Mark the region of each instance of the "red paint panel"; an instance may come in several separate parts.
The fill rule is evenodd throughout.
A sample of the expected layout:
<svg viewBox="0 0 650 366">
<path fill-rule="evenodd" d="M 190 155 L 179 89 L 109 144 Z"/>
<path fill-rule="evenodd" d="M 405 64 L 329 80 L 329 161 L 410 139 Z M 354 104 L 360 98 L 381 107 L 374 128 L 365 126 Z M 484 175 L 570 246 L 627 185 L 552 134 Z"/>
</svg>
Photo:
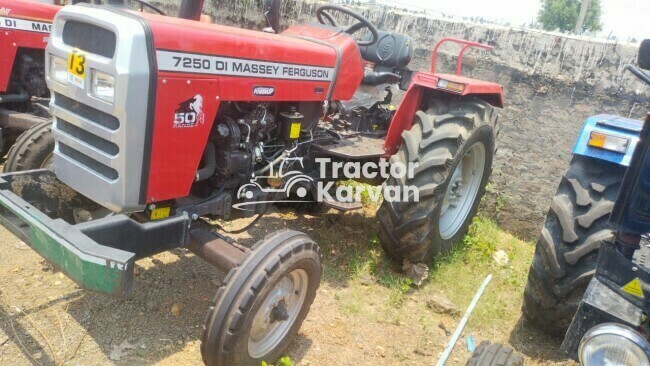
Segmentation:
<svg viewBox="0 0 650 366">
<path fill-rule="evenodd" d="M 313 81 L 309 82 L 302 81 L 259 78 L 249 78 L 225 76 L 213 75 L 203 75 L 167 72 L 159 72 L 159 78 L 174 77 L 181 77 L 192 80 L 218 80 L 220 88 L 220 100 L 225 101 L 318 101 L 325 99 L 330 83 Z M 257 96 L 253 95 L 253 88 L 257 86 L 274 87 L 276 93 L 272 96 Z"/>
<path fill-rule="evenodd" d="M 46 22 L 51 22 L 55 15 L 61 7 L 59 6 L 45 4 L 33 1 L 21 0 L 0 0 L 0 9 L 5 8 L 5 13 L 8 11 L 8 14 L 0 15 L 1 16 L 16 17 L 28 19 L 38 20 Z"/>
<path fill-rule="evenodd" d="M 419 106 L 423 88 L 415 82 L 410 85 L 389 126 L 384 146 L 387 156 L 394 155 L 401 145 L 401 135 L 403 131 L 410 130 L 415 113 Z M 413 78 L 414 82 L 417 77 L 416 73 Z"/>
<path fill-rule="evenodd" d="M 340 37 L 341 43 L 339 46 L 341 51 L 341 65 L 332 96 L 332 100 L 350 100 L 360 85 L 364 75 L 363 58 L 362 60 L 357 43 L 346 37 Z"/>
<path fill-rule="evenodd" d="M 15 41 L 14 32 L 10 31 L 2 31 L 0 34 L 0 92 L 6 92 L 7 90 L 16 54 L 18 48 L 12 45 Z"/>
<path fill-rule="evenodd" d="M 16 54 L 19 48 L 45 49 L 49 37 L 49 33 L 18 30 L 10 30 L 4 29 L 2 24 L 0 24 L 0 92 L 6 92 Z M 0 9 L 4 9 L 0 13 L 0 17 L 23 19 L 51 23 L 56 13 L 61 8 L 58 6 L 43 4 L 30 1 L 18 0 L 0 0 Z"/>
<path fill-rule="evenodd" d="M 150 168 L 148 180 L 147 197 L 147 202 L 155 202 L 183 197 L 188 195 L 208 139 L 219 105 L 219 86 L 217 80 L 192 80 L 189 85 L 187 78 L 166 78 L 158 78 L 155 117 L 153 133 Z M 189 103 L 197 95 L 202 96 L 202 105 L 203 121 L 197 121 L 195 125 L 187 127 L 180 127 L 174 123 L 181 118 L 178 114 L 187 114 Z M 189 117 L 182 122 L 192 121 Z"/>
<path fill-rule="evenodd" d="M 49 40 L 50 33 L 31 32 L 15 30 L 14 32 L 15 36 L 15 41 L 18 48 L 26 48 L 45 49 Z"/>
<path fill-rule="evenodd" d="M 139 13 L 138 14 L 148 19 L 154 35 L 154 41 L 156 49 L 176 50 L 188 52 L 280 62 L 332 67 L 336 60 L 335 52 L 328 47 L 304 40 L 257 31 L 168 17 Z"/>
<path fill-rule="evenodd" d="M 364 65 L 365 61 L 362 58 L 356 41 L 345 33 L 339 33 L 335 30 L 324 27 L 317 27 L 306 24 L 291 27 L 281 34 L 288 35 L 312 38 L 329 44 L 338 49 L 341 58 L 339 74 L 336 79 L 335 87 L 332 96 L 331 100 L 350 100 L 358 88 L 364 75 Z"/>
</svg>

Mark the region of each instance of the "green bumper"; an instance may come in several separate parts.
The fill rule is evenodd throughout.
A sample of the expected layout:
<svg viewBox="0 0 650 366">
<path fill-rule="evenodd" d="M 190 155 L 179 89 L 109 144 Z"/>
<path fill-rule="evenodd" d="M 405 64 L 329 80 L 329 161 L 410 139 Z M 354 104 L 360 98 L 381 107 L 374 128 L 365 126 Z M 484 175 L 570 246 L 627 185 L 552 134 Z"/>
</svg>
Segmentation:
<svg viewBox="0 0 650 366">
<path fill-rule="evenodd" d="M 72 218 L 72 208 L 83 208 L 89 211 L 100 208 L 96 204 L 77 193 L 57 179 L 54 174 L 45 169 L 25 172 L 4 174 L 0 175 L 0 224 L 25 242 L 51 264 L 64 273 L 83 288 L 123 298 L 129 296 L 133 289 L 134 263 L 136 259 L 157 253 L 182 244 L 186 241 L 186 219 L 175 217 L 155 223 L 140 224 L 123 215 L 114 215 L 80 224 L 74 224 Z"/>
</svg>

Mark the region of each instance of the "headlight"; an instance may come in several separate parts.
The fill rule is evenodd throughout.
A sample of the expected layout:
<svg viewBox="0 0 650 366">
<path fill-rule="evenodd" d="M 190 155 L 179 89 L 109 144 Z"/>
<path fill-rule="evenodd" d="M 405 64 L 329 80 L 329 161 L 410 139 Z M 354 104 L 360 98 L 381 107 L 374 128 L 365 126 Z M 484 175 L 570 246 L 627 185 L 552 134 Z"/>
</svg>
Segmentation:
<svg viewBox="0 0 650 366">
<path fill-rule="evenodd" d="M 65 59 L 50 55 L 50 78 L 57 82 L 65 85 L 67 82 L 67 62 Z"/>
<path fill-rule="evenodd" d="M 647 352 L 650 351 L 650 345 L 647 340 L 637 332 L 631 328 L 620 324 L 610 323 L 605 323 L 597 326 L 588 331 L 582 339 L 580 344 L 579 353 L 580 364 L 589 366 L 593 365 L 624 366 L 649 365 L 650 363 Z"/>
<path fill-rule="evenodd" d="M 105 73 L 96 70 L 92 70 L 92 83 L 91 94 L 95 97 L 110 103 L 114 103 L 115 91 L 115 81 L 114 77 Z"/>
</svg>

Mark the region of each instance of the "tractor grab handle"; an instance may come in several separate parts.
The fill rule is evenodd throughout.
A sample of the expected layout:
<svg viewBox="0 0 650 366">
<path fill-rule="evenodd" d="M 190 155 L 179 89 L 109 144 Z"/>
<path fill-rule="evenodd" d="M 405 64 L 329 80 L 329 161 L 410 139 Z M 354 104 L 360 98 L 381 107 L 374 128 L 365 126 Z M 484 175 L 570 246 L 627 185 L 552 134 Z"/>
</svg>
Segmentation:
<svg viewBox="0 0 650 366">
<path fill-rule="evenodd" d="M 476 47 L 486 49 L 491 51 L 495 48 L 489 45 L 453 38 L 442 38 L 436 45 L 433 51 L 432 60 L 431 72 L 435 74 L 436 69 L 438 50 L 441 45 L 447 42 L 451 42 L 460 44 L 464 45 L 459 54 L 457 62 L 456 75 L 461 75 L 462 69 L 462 65 L 463 55 L 466 50 L 472 47 Z"/>
</svg>

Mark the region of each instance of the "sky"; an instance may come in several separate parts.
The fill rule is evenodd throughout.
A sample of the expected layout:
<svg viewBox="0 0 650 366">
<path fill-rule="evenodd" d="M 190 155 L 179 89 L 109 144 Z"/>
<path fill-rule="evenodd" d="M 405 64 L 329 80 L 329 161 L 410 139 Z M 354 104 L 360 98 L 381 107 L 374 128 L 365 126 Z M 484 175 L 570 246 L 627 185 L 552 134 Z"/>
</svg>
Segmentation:
<svg viewBox="0 0 650 366">
<path fill-rule="evenodd" d="M 377 0 L 388 5 L 405 5 L 420 8 L 424 8 L 464 17 L 473 17 L 480 16 L 484 18 L 511 23 L 513 25 L 527 24 L 535 20 L 540 7 L 540 0 L 398 0 Z M 607 36 L 612 32 L 621 39 L 632 37 L 639 39 L 650 38 L 650 0 L 600 0 L 602 8 L 603 35 Z"/>
</svg>

